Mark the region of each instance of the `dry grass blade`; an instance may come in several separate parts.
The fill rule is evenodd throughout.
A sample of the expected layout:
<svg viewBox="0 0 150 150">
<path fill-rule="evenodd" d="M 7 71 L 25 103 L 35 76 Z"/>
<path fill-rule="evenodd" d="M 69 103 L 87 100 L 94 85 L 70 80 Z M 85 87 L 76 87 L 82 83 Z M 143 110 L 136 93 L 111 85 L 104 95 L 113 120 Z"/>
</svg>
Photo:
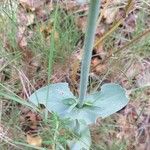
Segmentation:
<svg viewBox="0 0 150 150">
<path fill-rule="evenodd" d="M 125 19 L 126 18 L 122 18 L 115 23 L 114 24 L 109 31 L 108 31 L 98 40 L 94 46 L 95 47 L 105 40 L 108 36 L 112 34 L 119 26 L 120 25 L 122 24 Z M 125 8 L 126 16 L 128 15 L 131 10 L 133 6 L 133 0 L 128 0 L 128 3 Z"/>
<path fill-rule="evenodd" d="M 130 46 L 134 43 L 141 39 L 142 38 L 148 35 L 149 33 L 150 35 L 150 29 L 147 30 L 143 32 L 139 35 L 126 44 L 120 48 L 113 52 L 113 55 L 114 55 L 119 52 Z M 105 60 L 105 62 L 108 61 L 109 58 L 112 57 L 112 54 L 110 54 Z M 101 64 L 102 63 L 98 63 L 97 65 L 92 68 L 93 71 L 97 66 Z"/>
</svg>

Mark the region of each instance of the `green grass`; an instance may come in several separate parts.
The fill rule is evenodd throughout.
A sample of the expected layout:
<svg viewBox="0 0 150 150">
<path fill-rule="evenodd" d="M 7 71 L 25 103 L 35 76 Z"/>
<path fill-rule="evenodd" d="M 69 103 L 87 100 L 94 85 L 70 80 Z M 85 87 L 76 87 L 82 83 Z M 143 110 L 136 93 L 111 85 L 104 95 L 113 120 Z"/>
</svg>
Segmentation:
<svg viewBox="0 0 150 150">
<path fill-rule="evenodd" d="M 0 86 L 0 108 L 2 108 L 0 111 L 0 126 L 3 125 L 4 127 L 4 131 L 8 131 L 7 137 L 11 138 L 12 140 L 10 144 L 6 143 L 9 141 L 0 141 L 0 149 L 5 150 L 10 149 L 10 148 L 15 150 L 18 149 L 11 145 L 13 144 L 23 149 L 28 150 L 37 149 L 32 147 L 26 143 L 26 138 L 25 134 L 22 130 L 20 125 L 19 118 L 21 114 L 20 107 L 14 98 L 14 94 L 9 96 L 10 93 L 18 94 L 22 89 L 22 85 L 17 70 L 24 70 L 21 68 L 25 65 L 23 60 L 22 51 L 18 48 L 16 40 L 16 34 L 17 30 L 16 21 L 16 10 L 14 10 L 6 4 L 0 6 L 0 60 L 4 60 L 3 65 L 0 64 L 0 77 L 3 73 L 5 76 L 5 80 L 0 81 L 3 86 L 4 87 Z M 42 66 L 40 72 L 34 72 L 34 76 L 32 76 L 29 80 L 31 84 L 36 85 L 36 82 L 40 79 L 45 78 L 47 85 L 47 76 L 50 76 L 51 69 L 53 71 L 53 65 L 65 65 L 72 52 L 76 50 L 77 43 L 80 39 L 82 33 L 79 32 L 75 24 L 75 19 L 76 15 L 67 13 L 63 9 L 58 6 L 58 10 L 56 14 L 56 8 L 50 15 L 50 19 L 43 23 L 35 22 L 37 23 L 34 35 L 31 39 L 28 40 L 28 48 L 32 50 L 34 58 L 39 59 L 40 65 Z M 150 36 L 147 36 L 138 42 L 134 43 L 125 50 L 119 52 L 112 58 L 109 60 L 111 61 L 108 75 L 104 76 L 99 76 L 99 79 L 97 84 L 111 75 L 118 76 L 124 71 L 124 75 L 126 70 L 132 63 L 132 59 L 137 61 L 149 56 L 150 54 Z M 66 129 L 64 127 L 65 122 L 59 119 L 55 114 L 51 114 L 50 118 L 46 121 L 44 120 L 40 123 L 40 127 L 39 134 L 43 140 L 43 147 L 51 147 L 60 144 L 66 149 L 67 140 L 76 136 Z M 105 120 L 99 125 L 95 128 L 97 135 L 101 140 L 98 141 L 94 140 L 91 149 L 96 150 L 126 150 L 128 142 L 123 141 L 116 141 L 116 138 L 112 138 L 111 148 L 106 142 L 111 132 L 116 132 L 114 117 L 110 117 Z M 136 29 L 132 36 L 136 37 L 140 33 L 147 28 L 144 23 L 144 18 L 148 17 L 147 12 L 140 10 L 139 17 L 137 20 L 137 24 Z M 122 34 L 118 30 L 109 36 L 105 41 L 105 50 L 107 51 L 110 49 L 115 49 L 113 42 L 113 38 L 119 39 L 121 38 L 127 42 L 129 41 L 129 39 L 125 39 Z M 50 33 L 49 39 L 46 41 L 43 34 L 40 30 L 43 26 L 48 26 L 49 24 L 52 29 Z M 6 44 L 2 39 L 7 36 L 7 41 L 12 48 L 4 48 L 3 45 Z M 53 44 L 49 42 L 50 40 L 50 36 L 56 32 L 57 32 L 59 38 L 55 39 L 52 35 L 53 40 Z M 135 95 L 132 101 L 136 98 L 138 103 L 143 97 L 140 97 L 135 91 Z M 54 57 L 50 59 L 49 53 L 52 48 L 54 52 Z M 1 95 L 3 91 L 7 96 L 7 98 Z M 125 65 L 124 61 L 126 58 L 129 60 Z M 148 101 L 148 99 L 144 97 L 144 101 Z M 51 44 L 55 46 L 50 48 L 50 47 Z M 22 104 L 24 108 L 27 105 Z M 51 66 L 49 62 L 53 62 Z M 48 63 L 49 65 L 49 70 L 48 67 Z M 10 90 L 6 90 L 6 88 Z"/>
<path fill-rule="evenodd" d="M 50 14 L 49 15 L 50 20 L 48 20 L 45 22 L 41 24 L 37 24 L 36 32 L 35 32 L 33 37 L 30 41 L 29 39 L 29 47 L 35 54 L 39 54 L 42 55 L 44 60 L 47 61 L 45 58 L 47 58 L 49 52 L 50 46 L 53 43 L 50 43 L 50 36 L 46 37 L 49 39 L 45 41 L 43 33 L 40 32 L 41 28 L 46 27 L 48 27 L 50 31 L 46 34 L 52 35 L 53 30 L 55 27 L 54 39 L 56 39 L 53 41 L 55 45 L 54 56 L 55 59 L 53 60 L 54 64 L 56 62 L 65 63 L 68 58 L 68 57 L 75 49 L 75 47 L 80 37 L 80 34 L 76 26 L 75 27 L 74 15 L 70 15 L 66 14 L 66 12 L 60 8 L 59 7 L 57 13 L 54 11 Z M 56 35 L 55 34 L 57 34 L 57 38 L 55 37 Z"/>
<path fill-rule="evenodd" d="M 32 147 L 26 143 L 26 138 L 25 134 L 22 130 L 19 119 L 21 114 L 20 107 L 17 102 L 21 101 L 14 95 L 22 90 L 22 85 L 19 78 L 18 74 L 18 70 L 21 71 L 26 62 L 22 61 L 22 52 L 17 45 L 16 38 L 17 28 L 16 23 L 16 14 L 11 15 L 12 11 L 8 5 L 2 5 L 0 10 L 2 17 L 0 20 L 0 33 L 6 33 L 0 37 L 2 40 L 5 35 L 7 38 L 7 43 L 12 47 L 7 49 L 3 47 L 4 42 L 0 39 L 0 59 L 5 59 L 4 64 L 0 68 L 1 73 L 8 77 L 0 83 L 4 86 L 0 86 L 0 97 L 2 110 L 0 110 L 0 123 L 6 127 L 4 131 L 8 129 L 11 134 L 6 134 L 6 138 L 8 137 L 12 139 L 12 141 L 8 141 L 3 139 L 0 143 L 0 149 L 6 150 L 10 148 L 15 149 L 14 145 L 18 146 L 20 150 L 21 149 L 29 150 L 36 149 Z M 56 13 L 55 9 L 50 15 L 50 19 L 43 23 L 36 22 L 36 29 L 32 38 L 28 40 L 28 48 L 32 50 L 35 58 L 39 56 L 43 70 L 44 71 L 34 75 L 34 77 L 29 79 L 31 83 L 37 82 L 35 80 L 47 76 L 50 78 L 53 65 L 57 63 L 64 64 L 70 56 L 75 49 L 75 47 L 80 37 L 78 30 L 75 25 L 74 19 L 75 15 L 69 15 L 63 10 L 58 7 L 58 11 Z M 40 129 L 39 133 L 43 140 L 43 147 L 50 147 L 58 145 L 65 147 L 67 143 L 67 139 L 72 137 L 72 133 L 63 128 L 64 123 L 58 119 L 55 115 L 51 115 L 49 119 L 40 123 Z M 47 42 L 45 39 L 43 33 L 40 32 L 41 28 L 48 25 L 52 19 L 51 27 L 52 29 L 49 36 Z M 55 39 L 53 35 L 56 31 L 58 35 L 58 39 Z M 63 130 L 63 133 L 60 137 L 59 132 L 59 131 Z M 27 107 L 25 103 L 22 103 L 23 107 Z M 55 43 L 50 43 L 50 38 L 53 42 Z M 54 54 L 54 57 L 48 54 Z M 6 30 L 8 32 L 2 32 Z M 6 101 L 10 99 L 12 101 Z M 57 123 L 59 126 L 57 127 Z"/>
</svg>

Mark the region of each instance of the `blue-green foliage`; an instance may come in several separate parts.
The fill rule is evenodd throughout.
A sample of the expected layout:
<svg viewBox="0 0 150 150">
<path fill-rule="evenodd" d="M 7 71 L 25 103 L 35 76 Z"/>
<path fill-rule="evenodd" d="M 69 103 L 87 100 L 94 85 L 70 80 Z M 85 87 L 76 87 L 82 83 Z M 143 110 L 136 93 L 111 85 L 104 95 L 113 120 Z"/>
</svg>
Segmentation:
<svg viewBox="0 0 150 150">
<path fill-rule="evenodd" d="M 98 117 L 100 117 L 104 118 L 114 113 L 122 108 L 128 103 L 128 99 L 126 95 L 125 90 L 119 85 L 111 83 L 103 85 L 101 88 L 101 91 L 95 93 L 87 96 L 84 103 L 83 107 L 81 108 L 78 107 L 78 98 L 75 97 L 71 92 L 69 88 L 67 83 L 57 83 L 55 84 L 51 84 L 38 90 L 30 96 L 29 100 L 37 106 L 39 105 L 37 104 L 43 104 L 46 108 L 48 111 L 57 113 L 60 117 L 64 118 L 68 118 L 72 120 L 84 120 L 86 124 L 96 123 L 95 122 Z"/>
<path fill-rule="evenodd" d="M 42 103 L 48 111 L 51 112 L 57 113 L 61 118 L 67 118 L 71 120 L 71 124 L 69 126 L 72 130 L 79 134 L 80 138 L 75 140 L 69 141 L 69 145 L 72 150 L 84 148 L 89 149 L 91 141 L 90 134 L 88 127 L 89 124 L 94 123 L 95 123 L 97 118 L 100 117 L 104 118 L 112 114 L 121 109 L 128 103 L 128 99 L 126 95 L 125 90 L 119 85 L 111 83 L 103 85 L 101 88 L 101 91 L 94 93 L 90 95 L 87 95 L 83 105 L 82 108 L 77 107 L 79 102 L 78 98 L 73 95 L 69 88 L 67 83 L 57 83 L 55 84 L 51 84 L 45 87 L 43 87 L 38 90 L 30 96 L 29 100 L 37 106 Z"/>
<path fill-rule="evenodd" d="M 101 91 L 95 93 L 90 95 L 86 95 L 87 91 L 88 79 L 90 67 L 90 63 L 92 54 L 92 49 L 93 47 L 96 28 L 96 22 L 99 14 L 99 10 L 100 0 L 91 0 L 88 20 L 87 32 L 85 40 L 83 57 L 82 62 L 81 73 L 79 98 L 75 97 L 70 90 L 67 83 L 61 83 L 51 84 L 38 90 L 30 96 L 29 100 L 37 106 L 42 103 L 49 112 L 53 112 L 57 114 L 62 118 L 67 118 L 70 120 L 70 124 L 68 124 L 69 128 L 75 132 L 79 137 L 79 138 L 73 140 L 68 142 L 68 144 L 71 150 L 79 150 L 84 149 L 88 150 L 90 148 L 91 142 L 90 132 L 88 126 L 90 123 L 95 123 L 97 118 L 100 117 L 104 118 L 114 113 L 124 107 L 128 103 L 128 99 L 126 95 L 125 91 L 120 85 L 109 83 L 111 84 L 106 84 L 101 87 Z M 78 0 L 79 3 L 84 1 Z"/>
<path fill-rule="evenodd" d="M 85 127 L 83 132 L 81 134 L 79 138 L 78 139 L 74 139 L 70 141 L 68 141 L 68 144 L 71 150 L 82 150 L 83 148 L 87 150 L 90 148 L 91 142 L 91 138 L 90 131 L 88 127 Z"/>
</svg>

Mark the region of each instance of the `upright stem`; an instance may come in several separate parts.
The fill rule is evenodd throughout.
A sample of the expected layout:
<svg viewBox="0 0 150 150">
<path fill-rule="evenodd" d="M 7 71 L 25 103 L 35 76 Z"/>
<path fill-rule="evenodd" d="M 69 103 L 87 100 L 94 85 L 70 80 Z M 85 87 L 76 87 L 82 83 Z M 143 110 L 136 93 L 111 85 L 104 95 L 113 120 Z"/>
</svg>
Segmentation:
<svg viewBox="0 0 150 150">
<path fill-rule="evenodd" d="M 80 83 L 79 100 L 79 107 L 81 108 L 83 106 L 85 97 L 86 95 L 88 83 L 88 79 L 90 67 L 92 53 L 92 49 L 94 45 L 94 40 L 96 29 L 96 22 L 99 14 L 100 0 L 90 0 L 90 5 L 88 19 L 87 29 L 86 34 L 84 46 L 83 59 L 82 58 L 81 75 Z"/>
</svg>

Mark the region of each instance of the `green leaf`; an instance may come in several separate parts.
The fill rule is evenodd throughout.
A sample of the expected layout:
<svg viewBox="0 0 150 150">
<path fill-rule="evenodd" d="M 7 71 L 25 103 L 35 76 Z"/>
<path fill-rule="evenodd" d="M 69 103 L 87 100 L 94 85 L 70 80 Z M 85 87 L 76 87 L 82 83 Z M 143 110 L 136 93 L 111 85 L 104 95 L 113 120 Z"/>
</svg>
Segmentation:
<svg viewBox="0 0 150 150">
<path fill-rule="evenodd" d="M 90 132 L 87 125 L 88 125 L 95 122 L 98 117 L 100 117 L 104 118 L 110 115 L 123 108 L 128 103 L 128 99 L 126 95 L 126 91 L 119 85 L 111 83 L 103 85 L 101 88 L 101 91 L 95 93 L 87 96 L 82 108 L 79 108 L 79 101 L 70 91 L 67 83 L 57 83 L 55 84 L 51 84 L 38 90 L 30 96 L 29 100 L 38 106 L 38 104 L 43 104 L 50 112 L 52 111 L 58 114 L 60 117 L 65 118 L 69 118 L 72 122 L 67 126 L 75 132 L 81 136 L 77 139 L 73 139 L 72 141 L 69 141 L 69 145 L 71 149 L 71 150 L 82 149 L 89 149 L 91 143 Z"/>
<path fill-rule="evenodd" d="M 94 94 L 88 95 L 87 98 L 88 99 L 93 103 L 93 107 L 95 107 L 99 108 L 99 116 L 103 118 L 107 117 L 123 108 L 125 106 L 126 106 L 129 100 L 127 95 L 125 89 L 123 89 L 120 85 L 112 83 L 107 83 L 109 84 L 105 84 L 101 87 L 101 91 Z M 96 110 L 98 111 L 97 108 Z"/>
<path fill-rule="evenodd" d="M 90 131 L 88 127 L 88 126 L 83 125 L 85 124 L 79 123 L 79 126 L 84 126 L 82 127 L 78 127 L 83 129 L 82 130 L 80 133 L 79 137 L 72 139 L 74 140 L 68 141 L 68 145 L 71 150 L 86 150 L 90 149 L 91 143 L 91 138 Z"/>
<path fill-rule="evenodd" d="M 37 106 L 39 105 L 37 104 L 43 104 L 51 113 L 52 111 L 59 114 L 60 116 L 63 112 L 64 115 L 64 111 L 66 111 L 71 105 L 72 103 L 73 105 L 75 101 L 76 103 L 75 97 L 71 92 L 69 88 L 67 83 L 58 83 L 54 84 L 51 84 L 45 87 L 43 87 L 33 93 L 29 98 L 29 100 Z M 68 102 L 66 100 L 70 101 L 70 103 L 66 103 Z"/>
<path fill-rule="evenodd" d="M 90 124 L 95 123 L 97 118 L 100 117 L 104 118 L 118 111 L 124 107 L 128 102 L 128 98 L 127 98 L 125 90 L 119 85 L 111 83 L 107 84 L 106 84 L 101 87 L 101 91 L 98 92 L 94 94 L 88 95 L 87 96 L 87 97 L 82 108 L 75 107 L 69 112 L 71 113 L 67 113 L 64 111 L 63 117 L 69 118 L 73 120 L 77 119 L 78 120 L 83 120 L 88 124 Z"/>
<path fill-rule="evenodd" d="M 128 99 L 126 95 L 126 91 L 119 85 L 111 83 L 103 85 L 101 88 L 101 91 L 94 93 L 96 94 L 87 95 L 87 96 L 82 108 L 78 108 L 78 102 L 79 102 L 76 97 L 72 94 L 68 87 L 68 83 L 55 83 L 57 84 L 52 84 L 48 86 L 42 88 L 36 91 L 36 93 L 32 94 L 29 99 L 35 104 L 38 105 L 38 103 L 43 104 L 50 112 L 52 111 L 56 113 L 62 118 L 68 118 L 71 120 L 84 120 L 86 124 L 90 124 L 95 123 L 97 118 L 100 117 L 104 118 L 118 111 L 124 107 L 128 103 Z M 48 91 L 49 95 L 47 97 L 47 93 Z M 47 98 L 47 102 L 46 104 L 46 100 Z"/>
<path fill-rule="evenodd" d="M 78 119 L 74 120 L 69 120 L 69 121 L 66 127 L 73 131 L 75 133 L 80 135 L 83 131 L 84 133 L 85 128 L 89 127 L 88 126 L 83 119 L 81 120 L 76 120 Z"/>
</svg>

